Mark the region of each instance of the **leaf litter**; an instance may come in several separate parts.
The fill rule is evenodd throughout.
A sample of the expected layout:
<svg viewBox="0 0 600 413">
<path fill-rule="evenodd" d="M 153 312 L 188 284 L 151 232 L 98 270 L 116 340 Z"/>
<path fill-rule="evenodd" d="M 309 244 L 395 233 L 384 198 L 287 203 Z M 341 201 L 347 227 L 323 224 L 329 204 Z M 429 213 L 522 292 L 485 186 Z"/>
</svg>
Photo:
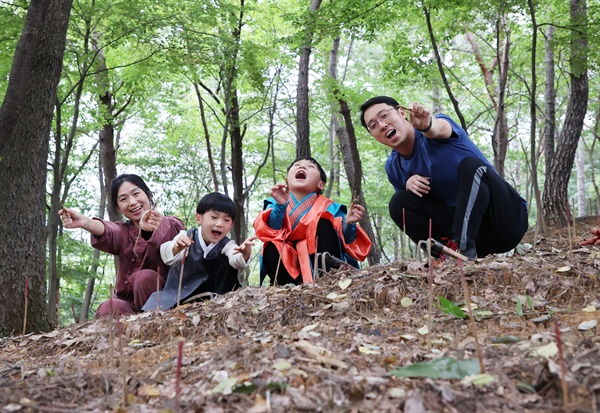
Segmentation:
<svg viewBox="0 0 600 413">
<path fill-rule="evenodd" d="M 315 285 L 273 287 L 267 288 L 247 287 L 212 300 L 187 304 L 171 311 L 146 313 L 121 318 L 122 336 L 117 333 L 114 321 L 95 320 L 46 333 L 0 338 L 0 412 L 296 412 L 314 411 L 329 412 L 542 412 L 563 410 L 563 396 L 553 323 L 559 324 L 564 352 L 569 409 L 573 412 L 594 412 L 600 410 L 600 338 L 597 325 L 600 302 L 600 247 L 594 246 L 572 250 L 564 234 L 559 232 L 538 242 L 524 254 L 507 257 L 489 256 L 465 268 L 486 374 L 479 374 L 474 338 L 456 303 L 465 303 L 457 262 L 448 260 L 434 270 L 434 296 L 438 302 L 428 323 L 428 272 L 420 262 L 412 261 L 376 266 L 354 271 L 344 270 L 321 276 Z M 181 393 L 176 399 L 177 343 L 181 337 L 184 341 L 181 369 Z M 581 232 L 598 223 L 591 220 L 577 225 Z M 119 341 L 123 347 L 123 357 L 119 356 Z M 115 328 L 111 344 L 110 329 Z"/>
</svg>

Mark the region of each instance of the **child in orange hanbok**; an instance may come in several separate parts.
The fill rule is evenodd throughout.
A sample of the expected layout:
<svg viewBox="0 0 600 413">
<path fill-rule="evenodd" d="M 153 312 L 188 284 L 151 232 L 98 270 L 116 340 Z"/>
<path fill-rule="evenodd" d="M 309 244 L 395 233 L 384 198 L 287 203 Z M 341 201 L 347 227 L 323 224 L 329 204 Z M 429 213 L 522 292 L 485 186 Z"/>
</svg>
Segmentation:
<svg viewBox="0 0 600 413">
<path fill-rule="evenodd" d="M 327 177 L 321 165 L 312 157 L 302 157 L 295 160 L 288 169 L 287 183 L 276 184 L 271 191 L 272 198 L 265 201 L 264 209 L 254 222 L 256 236 L 264 243 L 262 253 L 260 283 L 268 275 L 271 283 L 281 285 L 289 283 L 299 284 L 312 282 L 314 272 L 313 265 L 315 253 L 327 253 L 334 258 L 333 262 L 346 262 L 358 268 L 358 262 L 366 259 L 371 247 L 371 242 L 364 230 L 356 225 L 365 211 L 364 207 L 353 203 L 349 211 L 343 206 L 322 195 Z"/>
</svg>

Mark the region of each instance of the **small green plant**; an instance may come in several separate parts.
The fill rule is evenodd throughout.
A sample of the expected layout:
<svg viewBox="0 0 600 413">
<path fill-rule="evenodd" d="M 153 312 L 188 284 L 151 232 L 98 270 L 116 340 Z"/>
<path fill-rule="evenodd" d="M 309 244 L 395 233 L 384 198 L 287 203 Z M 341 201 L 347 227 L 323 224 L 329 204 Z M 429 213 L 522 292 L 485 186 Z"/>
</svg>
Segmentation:
<svg viewBox="0 0 600 413">
<path fill-rule="evenodd" d="M 439 306 L 438 306 L 443 312 L 457 317 L 463 319 L 467 318 L 467 314 L 457 305 L 453 303 L 445 297 L 438 296 Z"/>
<path fill-rule="evenodd" d="M 516 308 L 516 312 L 518 316 L 522 316 L 524 315 L 523 306 L 524 304 L 522 300 L 523 298 L 525 302 L 525 304 L 529 309 L 534 310 L 534 303 L 532 299 L 527 295 L 523 296 L 517 296 Z"/>
</svg>

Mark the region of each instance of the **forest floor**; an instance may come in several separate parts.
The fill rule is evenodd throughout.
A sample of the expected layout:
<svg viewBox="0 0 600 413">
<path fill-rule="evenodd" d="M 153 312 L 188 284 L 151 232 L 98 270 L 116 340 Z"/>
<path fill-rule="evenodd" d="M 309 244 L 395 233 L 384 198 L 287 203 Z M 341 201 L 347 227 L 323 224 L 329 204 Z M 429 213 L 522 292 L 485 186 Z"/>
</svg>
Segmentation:
<svg viewBox="0 0 600 413">
<path fill-rule="evenodd" d="M 0 339 L 0 412 L 291 412 L 310 411 L 333 412 L 600 412 L 600 327 L 595 325 L 600 317 L 600 246 L 576 246 L 576 242 L 589 238 L 590 227 L 600 224 L 600 217 L 579 219 L 569 241 L 567 228 L 538 241 L 532 250 L 509 257 L 492 256 L 465 265 L 464 271 L 474 310 L 474 322 L 447 313 L 456 307 L 437 301 L 440 296 L 463 307 L 465 298 L 459 264 L 451 259 L 434 268 L 432 293 L 429 287 L 429 270 L 416 260 L 351 271 L 343 270 L 320 277 L 315 285 L 264 288 L 248 287 L 209 301 L 184 305 L 171 311 L 146 313 L 122 318 L 119 323 L 109 319 L 78 324 L 45 333 Z M 481 374 L 477 346 L 486 374 Z M 528 234 L 523 242 L 532 243 L 534 234 Z M 182 358 L 178 364 L 179 342 Z"/>
</svg>

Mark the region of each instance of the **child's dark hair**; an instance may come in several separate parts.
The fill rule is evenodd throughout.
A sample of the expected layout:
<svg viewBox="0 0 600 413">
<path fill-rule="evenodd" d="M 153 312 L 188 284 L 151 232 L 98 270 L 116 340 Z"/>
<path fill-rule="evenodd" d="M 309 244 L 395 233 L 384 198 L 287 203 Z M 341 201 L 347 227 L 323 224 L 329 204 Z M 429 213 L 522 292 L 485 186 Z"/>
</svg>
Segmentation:
<svg viewBox="0 0 600 413">
<path fill-rule="evenodd" d="M 288 172 L 294 164 L 302 160 L 306 160 L 317 166 L 318 170 L 320 174 L 321 182 L 322 180 L 325 184 L 327 181 L 327 176 L 324 170 L 318 161 L 311 157 L 307 156 L 302 156 L 304 157 L 299 157 L 292 162 L 287 169 L 287 173 Z M 322 190 L 317 192 L 318 194 L 322 194 Z"/>
<path fill-rule="evenodd" d="M 236 220 L 236 208 L 234 202 L 226 195 L 222 194 L 218 192 L 214 192 L 206 195 L 202 197 L 197 206 L 196 212 L 202 215 L 211 210 L 218 212 L 224 213 L 230 216 L 232 220 Z"/>
<path fill-rule="evenodd" d="M 111 186 L 111 191 L 110 196 L 111 202 L 115 210 L 119 210 L 118 205 L 118 192 L 121 185 L 125 182 L 129 182 L 140 188 L 148 197 L 152 206 L 153 202 L 153 195 L 152 193 L 142 178 L 137 175 L 133 174 L 122 174 L 113 179 Z"/>
</svg>

